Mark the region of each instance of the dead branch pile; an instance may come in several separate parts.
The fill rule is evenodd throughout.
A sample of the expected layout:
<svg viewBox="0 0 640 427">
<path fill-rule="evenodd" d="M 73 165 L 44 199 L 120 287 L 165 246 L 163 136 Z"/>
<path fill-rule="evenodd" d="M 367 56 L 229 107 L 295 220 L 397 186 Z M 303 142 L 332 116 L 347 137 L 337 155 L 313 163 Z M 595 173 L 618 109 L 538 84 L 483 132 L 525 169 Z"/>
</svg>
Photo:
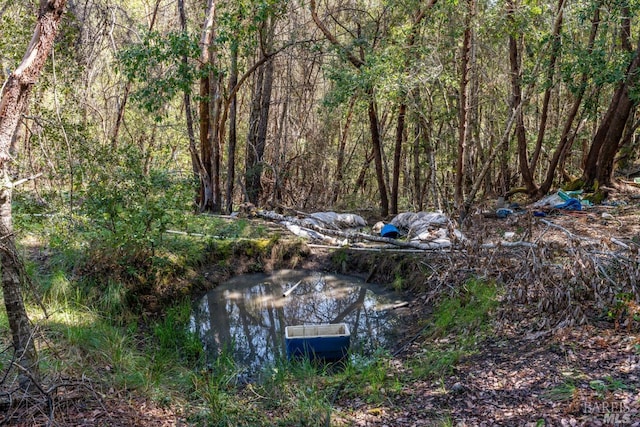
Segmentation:
<svg viewBox="0 0 640 427">
<path fill-rule="evenodd" d="M 0 382 L 0 425 L 77 425 L 81 424 L 92 425 L 105 423 L 110 424 L 110 411 L 105 408 L 103 402 L 104 395 L 95 389 L 91 381 L 84 377 L 80 380 L 74 380 L 58 378 L 54 380 L 50 379 L 41 382 L 34 379 L 28 388 L 24 388 L 17 380 L 18 376 L 13 368 L 20 369 L 20 365 L 14 361 L 2 373 L 2 378 Z M 69 414 L 73 414 L 73 419 L 68 419 Z M 70 407 L 75 407 L 74 411 L 69 411 Z"/>
<path fill-rule="evenodd" d="M 425 254 L 424 261 L 420 261 L 428 272 L 425 285 L 431 298 L 436 298 L 449 290 L 454 291 L 469 278 L 477 277 L 495 280 L 504 287 L 502 316 L 515 321 L 528 321 L 532 329 L 542 329 L 586 323 L 595 319 L 605 319 L 615 321 L 620 327 L 635 328 L 640 326 L 637 315 L 640 311 L 640 292 L 638 285 L 640 278 L 640 253 L 638 245 L 630 239 L 623 239 L 610 236 L 600 239 L 579 235 L 549 220 L 543 219 L 533 224 L 533 229 L 524 234 L 530 239 L 517 245 L 476 241 L 466 243 L 463 248 L 451 251 Z"/>
</svg>

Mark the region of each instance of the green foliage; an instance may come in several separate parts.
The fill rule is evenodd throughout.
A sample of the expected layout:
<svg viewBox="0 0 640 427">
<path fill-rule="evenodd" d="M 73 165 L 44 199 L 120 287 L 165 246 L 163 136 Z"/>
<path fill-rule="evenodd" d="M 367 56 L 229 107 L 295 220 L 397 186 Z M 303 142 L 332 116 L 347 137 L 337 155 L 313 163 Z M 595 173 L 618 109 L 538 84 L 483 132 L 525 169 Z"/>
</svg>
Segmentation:
<svg viewBox="0 0 640 427">
<path fill-rule="evenodd" d="M 87 237 L 90 257 L 96 262 L 101 261 L 105 267 L 122 273 L 124 277 L 138 277 L 149 272 L 147 268 L 154 265 L 158 256 L 156 250 L 161 245 L 164 233 L 172 220 L 171 212 L 176 209 L 183 211 L 190 206 L 190 182 L 175 180 L 170 173 L 153 170 L 148 173 L 141 169 L 141 161 L 135 152 L 128 152 L 122 164 L 115 164 L 109 171 L 104 171 L 88 185 L 81 211 L 87 219 L 83 231 Z"/>
<path fill-rule="evenodd" d="M 20 4 L 23 2 L 12 2 L 14 5 L 3 5 L 4 7 L 11 6 L 8 10 L 4 11 L 0 17 L 0 27 L 4 36 L 0 38 L 0 63 L 11 70 L 15 69 L 20 63 L 26 49 L 32 36 L 36 20 L 36 14 L 30 9 L 27 14 L 22 8 L 26 5 Z M 16 11 L 14 6 L 18 6 L 20 10 Z"/>
<path fill-rule="evenodd" d="M 412 377 L 417 378 L 440 378 L 452 373 L 454 368 L 463 356 L 467 355 L 471 352 L 470 348 L 457 348 L 454 346 L 449 347 L 443 346 L 441 347 L 436 345 L 431 348 L 423 350 L 415 359 L 411 360 L 409 364 L 412 370 Z"/>
<path fill-rule="evenodd" d="M 598 379 L 589 381 L 589 386 L 592 390 L 596 391 L 598 398 L 605 399 L 609 393 L 614 392 L 618 390 L 633 390 L 634 388 L 627 385 L 621 380 L 609 376 L 603 379 Z"/>
<path fill-rule="evenodd" d="M 489 320 L 491 312 L 497 305 L 497 288 L 495 283 L 482 280 L 478 278 L 469 280 L 452 295 L 439 302 L 433 313 L 434 324 L 431 330 L 432 342 L 413 359 L 411 364 L 413 376 L 419 378 L 429 378 L 435 376 L 444 376 L 451 372 L 460 359 L 475 352 L 479 342 L 490 328 Z"/>
<path fill-rule="evenodd" d="M 101 152 L 94 160 L 104 164 L 84 176 L 90 180 L 75 189 L 73 198 L 47 198 L 47 203 L 29 193 L 17 193 L 14 202 L 16 226 L 28 239 L 27 243 L 40 262 L 26 265 L 41 289 L 46 303 L 55 306 L 86 305 L 108 317 L 117 325 L 129 323 L 134 312 L 161 308 L 161 304 L 188 296 L 203 280 L 195 271 L 203 263 L 215 258 L 226 264 L 234 253 L 245 256 L 258 255 L 256 267 L 261 267 L 259 258 L 270 252 L 277 240 L 260 240 L 265 233 L 265 227 L 254 227 L 245 219 L 232 220 L 190 213 L 194 191 L 193 181 L 168 171 L 145 167 L 146 162 L 135 146 L 110 153 Z M 167 234 L 168 227 L 189 234 Z M 229 249 L 217 252 L 216 247 Z"/>
<path fill-rule="evenodd" d="M 59 366 L 59 369 L 77 368 L 90 370 L 85 375 L 103 374 L 102 380 L 110 379 L 117 387 L 145 388 L 148 384 L 148 368 L 151 364 L 139 350 L 134 335 L 127 330 L 111 325 L 93 312 L 85 308 L 66 307 L 58 310 L 47 322 L 47 326 L 53 339 L 64 343 L 60 348 L 66 352 L 63 359 L 66 366 Z M 48 354 L 41 355 L 48 360 Z M 61 356 L 53 354 L 54 359 Z"/>
<path fill-rule="evenodd" d="M 187 365 L 197 364 L 203 356 L 203 349 L 202 344 L 196 334 L 189 330 L 189 323 L 191 312 L 191 303 L 186 299 L 185 301 L 167 310 L 164 318 L 157 322 L 153 329 L 153 334 L 158 346 L 157 357 L 174 363 L 178 361 Z"/>
<path fill-rule="evenodd" d="M 481 331 L 489 326 L 486 323 L 493 308 L 497 307 L 497 289 L 495 283 L 484 281 L 480 279 L 471 279 L 456 291 L 454 295 L 445 299 L 439 304 L 434 313 L 435 325 L 435 333 L 439 335 L 443 335 L 455 332 L 460 333 L 479 330 Z"/>
<path fill-rule="evenodd" d="M 399 291 L 403 290 L 404 286 L 404 280 L 401 274 L 397 273 L 392 284 L 393 289 L 397 291 Z"/>
<path fill-rule="evenodd" d="M 118 53 L 119 68 L 129 80 L 140 84 L 139 88 L 133 92 L 133 98 L 141 108 L 149 112 L 159 113 L 164 105 L 171 101 L 178 93 L 191 92 L 192 85 L 199 77 L 200 71 L 193 60 L 201 56 L 197 36 L 179 32 L 172 32 L 163 35 L 158 32 L 151 32 L 144 35 L 142 43 L 131 45 Z M 182 61 L 185 56 L 188 60 Z"/>
<path fill-rule="evenodd" d="M 201 347 L 188 331 L 184 313 L 189 311 L 180 304 L 169 310 L 166 319 L 158 321 L 147 341 L 145 341 L 135 322 L 119 326 L 104 318 L 98 311 L 75 304 L 66 306 L 59 306 L 46 320 L 42 320 L 43 331 L 48 335 L 48 339 L 59 344 L 54 348 L 45 347 L 40 352 L 41 364 L 52 375 L 83 375 L 90 379 L 104 383 L 109 387 L 147 392 L 160 402 L 168 402 L 178 386 L 182 392 L 188 392 L 192 386 L 191 369 L 198 366 L 201 354 Z"/>
<path fill-rule="evenodd" d="M 555 401 L 566 401 L 574 399 L 577 391 L 575 384 L 571 381 L 567 381 L 559 385 L 551 388 L 550 388 L 543 393 L 543 397 L 550 400 Z"/>
<path fill-rule="evenodd" d="M 113 320 L 116 321 L 126 316 L 129 310 L 127 298 L 127 288 L 123 283 L 109 279 L 107 279 L 106 284 L 100 287 L 93 287 L 92 290 L 99 289 L 101 290 L 95 296 L 95 306 L 99 311 Z M 89 296 L 91 296 L 91 292 L 89 292 Z M 89 298 L 90 302 L 93 298 Z"/>
<path fill-rule="evenodd" d="M 230 352 L 230 348 L 226 348 L 204 369 L 194 375 L 192 379 L 194 386 L 193 393 L 193 401 L 198 403 L 199 407 L 190 418 L 190 421 L 198 425 L 218 426 L 255 425 L 265 425 L 266 423 L 259 411 L 254 405 L 252 401 L 247 401 L 241 394 L 238 384 L 239 368 L 236 364 Z M 248 386 L 253 390 L 252 385 Z"/>
<path fill-rule="evenodd" d="M 331 255 L 332 259 L 332 263 L 335 265 L 346 266 L 346 262 L 347 262 L 349 257 L 348 255 L 348 251 L 342 248 L 335 250 Z"/>
<path fill-rule="evenodd" d="M 388 394 L 400 392 L 402 385 L 402 380 L 390 374 L 392 370 L 391 364 L 392 360 L 391 356 L 385 350 L 380 350 L 370 357 L 362 357 L 357 355 L 353 355 L 349 363 L 346 365 L 344 373 L 346 379 L 343 392 L 347 395 L 358 396 L 362 398 L 369 403 L 374 404 L 379 404 L 385 401 Z"/>
<path fill-rule="evenodd" d="M 209 418 L 208 422 L 218 426 L 222 426 L 233 425 L 233 416 L 238 414 L 241 408 L 234 404 L 234 393 L 236 389 L 237 368 L 232 358 L 229 354 L 221 354 L 216 359 L 210 371 L 206 371 L 204 378 L 205 389 L 204 397 L 209 407 Z"/>
<path fill-rule="evenodd" d="M 613 85 L 619 82 L 625 78 L 627 66 L 631 57 L 627 52 L 618 52 L 612 55 L 607 45 L 607 41 L 601 39 L 591 52 L 585 46 L 573 44 L 567 44 L 567 54 L 563 56 L 560 65 L 560 74 L 564 82 L 572 93 L 577 93 L 585 88 L 579 85 L 581 83 L 580 79 L 583 74 L 589 75 L 589 84 L 600 88 L 607 85 Z"/>
<path fill-rule="evenodd" d="M 48 305 L 60 305 L 64 306 L 75 302 L 78 303 L 82 300 L 76 293 L 76 289 L 69 279 L 66 272 L 60 269 L 56 269 L 48 276 L 46 281 L 42 284 L 45 300 Z"/>
<path fill-rule="evenodd" d="M 283 416 L 271 421 L 271 425 L 287 426 L 291 425 L 322 426 L 326 425 L 326 417 L 330 409 L 329 400 L 334 386 L 339 379 L 333 376 L 329 366 L 316 364 L 309 360 L 305 359 L 294 361 L 279 360 L 273 365 L 264 369 L 262 380 L 258 386 L 258 392 L 263 398 L 260 405 L 268 410 L 278 410 Z"/>
</svg>

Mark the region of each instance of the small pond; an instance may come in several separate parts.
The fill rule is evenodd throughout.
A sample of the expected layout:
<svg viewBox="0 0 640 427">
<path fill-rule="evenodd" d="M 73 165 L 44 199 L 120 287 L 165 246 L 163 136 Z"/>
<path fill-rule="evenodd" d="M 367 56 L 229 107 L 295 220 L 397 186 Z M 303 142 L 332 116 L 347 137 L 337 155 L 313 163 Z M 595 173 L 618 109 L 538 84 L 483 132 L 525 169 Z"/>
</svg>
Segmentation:
<svg viewBox="0 0 640 427">
<path fill-rule="evenodd" d="M 246 370 L 245 374 L 250 376 L 280 358 L 285 356 L 284 328 L 289 325 L 315 324 L 344 322 L 349 325 L 351 332 L 351 350 L 356 353 L 369 354 L 379 347 L 391 348 L 397 345 L 401 314 L 404 310 L 397 308 L 406 304 L 399 295 L 378 285 L 369 284 L 355 277 L 296 270 L 282 270 L 269 275 L 263 274 L 242 275 L 234 278 L 212 290 L 196 303 L 191 320 L 191 328 L 200 337 L 209 356 L 214 358 L 224 348 L 230 349 L 237 363 Z"/>
</svg>

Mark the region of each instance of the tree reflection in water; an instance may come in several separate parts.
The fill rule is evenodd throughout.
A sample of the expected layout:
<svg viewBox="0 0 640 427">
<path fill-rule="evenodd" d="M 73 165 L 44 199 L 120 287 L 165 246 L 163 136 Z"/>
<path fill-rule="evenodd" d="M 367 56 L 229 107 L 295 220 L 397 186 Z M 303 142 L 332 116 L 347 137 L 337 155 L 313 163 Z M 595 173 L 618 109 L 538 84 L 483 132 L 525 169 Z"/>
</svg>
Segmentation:
<svg viewBox="0 0 640 427">
<path fill-rule="evenodd" d="M 388 347 L 394 344 L 394 338 L 398 317 L 396 312 L 389 308 L 400 301 L 398 296 L 378 286 L 367 284 L 355 277 L 290 270 L 284 270 L 270 275 L 258 274 L 239 276 L 223 284 L 206 294 L 196 305 L 191 320 L 193 330 L 200 337 L 209 356 L 214 358 L 224 347 L 230 347 L 237 363 L 244 367 L 249 375 L 256 373 L 264 366 L 285 355 L 284 328 L 289 325 L 334 323 L 343 322 L 350 326 L 352 351 L 367 355 L 379 347 Z M 302 281 L 287 297 L 283 297 L 283 292 Z"/>
</svg>

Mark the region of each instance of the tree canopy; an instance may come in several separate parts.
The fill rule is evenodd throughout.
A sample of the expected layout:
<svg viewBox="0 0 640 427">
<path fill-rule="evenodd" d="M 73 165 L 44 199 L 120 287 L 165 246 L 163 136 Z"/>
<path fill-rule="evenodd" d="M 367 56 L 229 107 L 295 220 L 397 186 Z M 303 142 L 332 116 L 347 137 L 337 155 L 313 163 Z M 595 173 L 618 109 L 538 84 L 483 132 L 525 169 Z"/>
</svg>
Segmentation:
<svg viewBox="0 0 640 427">
<path fill-rule="evenodd" d="M 16 174 L 44 173 L 47 179 L 38 183 L 42 191 L 80 197 L 92 189 L 96 179 L 117 181 L 120 177 L 99 172 L 137 157 L 143 176 L 160 169 L 192 178 L 199 189 L 193 201 L 200 210 L 219 212 L 235 210 L 242 202 L 303 208 L 376 209 L 382 216 L 402 210 L 461 209 L 479 199 L 523 192 L 535 200 L 552 189 L 572 183 L 588 190 L 611 190 L 617 183 L 616 177 L 630 177 L 637 171 L 637 63 L 638 51 L 637 2 L 627 0 L 571 2 L 511 1 L 311 1 L 263 0 L 192 2 L 94 0 L 68 6 L 52 57 L 34 91 L 32 107 L 21 121 L 15 144 Z M 0 44 L 0 61 L 6 73 L 16 67 L 33 22 L 36 4 L 5 2 L 0 9 L 3 31 L 13 36 Z"/>
</svg>

